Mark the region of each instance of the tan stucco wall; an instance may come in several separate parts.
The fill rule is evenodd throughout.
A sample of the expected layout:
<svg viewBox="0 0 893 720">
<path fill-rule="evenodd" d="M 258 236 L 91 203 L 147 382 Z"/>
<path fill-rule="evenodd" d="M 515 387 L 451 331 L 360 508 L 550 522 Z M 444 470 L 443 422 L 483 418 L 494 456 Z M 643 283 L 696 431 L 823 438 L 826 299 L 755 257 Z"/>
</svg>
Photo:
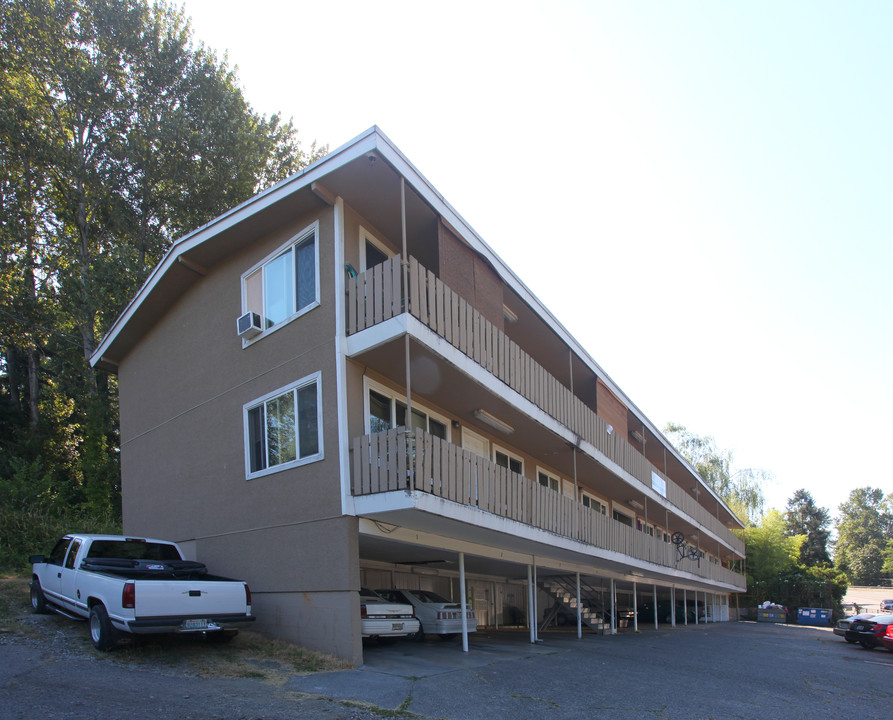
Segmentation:
<svg viewBox="0 0 893 720">
<path fill-rule="evenodd" d="M 215 572 L 246 580 L 252 589 L 259 629 L 356 662 L 361 658 L 358 605 L 352 601 L 359 584 L 356 519 L 342 516 L 338 442 L 334 288 L 335 266 L 333 209 L 327 208 L 299 218 L 217 265 L 208 269 L 119 365 L 124 532 L 185 541 L 195 557 Z M 321 374 L 324 460 L 246 480 L 243 405 L 317 371 Z M 241 274 L 319 220 L 320 305 L 244 349 L 236 331 L 236 319 L 241 313 Z"/>
</svg>

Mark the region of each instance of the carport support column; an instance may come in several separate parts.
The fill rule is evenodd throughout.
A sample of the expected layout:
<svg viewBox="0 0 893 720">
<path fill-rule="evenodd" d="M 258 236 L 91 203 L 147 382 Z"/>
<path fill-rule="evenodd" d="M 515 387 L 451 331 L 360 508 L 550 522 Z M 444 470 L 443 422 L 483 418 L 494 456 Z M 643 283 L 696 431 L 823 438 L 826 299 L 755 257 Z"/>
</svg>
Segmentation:
<svg viewBox="0 0 893 720">
<path fill-rule="evenodd" d="M 616 601 L 615 582 L 612 577 L 610 580 L 610 590 L 611 612 L 611 635 L 616 634 Z"/>
<path fill-rule="evenodd" d="M 637 590 L 637 584 L 634 580 L 633 585 L 633 598 L 634 602 L 633 606 L 634 628 L 634 632 L 638 632 L 638 613 Z"/>
<path fill-rule="evenodd" d="M 576 595 L 577 617 L 577 635 L 578 639 L 582 639 L 582 620 L 581 597 L 581 590 L 580 573 L 576 572 Z"/>
<path fill-rule="evenodd" d="M 687 611 L 687 589 L 684 589 L 684 623 L 687 627 L 688 622 Z"/>
<path fill-rule="evenodd" d="M 533 599 L 534 595 L 533 588 L 533 576 L 532 565 L 528 564 L 527 571 L 528 576 L 527 580 L 528 594 L 528 622 L 530 638 L 530 643 L 533 644 L 536 642 L 535 637 L 535 617 L 533 605 Z"/>
<path fill-rule="evenodd" d="M 461 603 L 460 602 L 462 625 L 462 642 L 463 652 L 468 652 L 468 639 L 467 608 L 466 585 L 464 557 L 464 552 L 459 552 L 459 575 Z"/>
<path fill-rule="evenodd" d="M 675 604 L 676 600 L 675 591 L 675 587 L 671 587 L 670 591 L 671 597 L 670 607 L 671 607 L 671 625 L 674 629 L 676 627 L 675 610 Z"/>
<path fill-rule="evenodd" d="M 655 583 L 653 586 L 654 620 L 654 625 L 655 629 L 658 629 L 658 616 L 657 593 L 657 587 Z"/>
</svg>

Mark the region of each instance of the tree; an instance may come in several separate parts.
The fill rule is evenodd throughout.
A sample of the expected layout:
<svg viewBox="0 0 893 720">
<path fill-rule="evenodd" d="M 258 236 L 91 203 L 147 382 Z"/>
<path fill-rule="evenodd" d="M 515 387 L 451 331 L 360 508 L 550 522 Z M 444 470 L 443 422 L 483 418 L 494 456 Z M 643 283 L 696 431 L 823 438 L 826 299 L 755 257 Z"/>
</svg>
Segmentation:
<svg viewBox="0 0 893 720">
<path fill-rule="evenodd" d="M 718 448 L 713 436 L 699 436 L 687 430 L 684 426 L 671 422 L 664 427 L 664 432 L 673 444 L 697 471 L 702 478 L 726 503 L 738 517 L 752 524 L 758 522 L 762 516 L 765 503 L 763 485 L 772 479 L 772 474 L 765 470 L 753 468 L 731 471 L 732 459 L 732 452 Z"/>
<path fill-rule="evenodd" d="M 830 514 L 825 508 L 819 508 L 809 492 L 804 489 L 800 489 L 789 499 L 784 517 L 786 528 L 786 534 L 790 536 L 803 535 L 807 538 L 801 548 L 799 562 L 806 567 L 812 567 L 830 564 L 830 558 L 827 547 L 830 535 Z"/>
<path fill-rule="evenodd" d="M 876 584 L 883 573 L 884 555 L 888 541 L 893 539 L 893 495 L 885 497 L 881 489 L 868 487 L 852 490 L 848 498 L 840 507 L 836 526 L 837 536 L 835 551 L 835 563 L 837 568 L 846 574 L 853 585 Z"/>
<path fill-rule="evenodd" d="M 746 529 L 746 546 L 748 587 L 757 604 L 765 600 L 781 601 L 777 580 L 781 575 L 795 571 L 799 560 L 801 547 L 807 538 L 803 535 L 792 536 L 787 534 L 784 518 L 779 511 L 773 509 L 767 512 L 758 524 L 752 525 Z"/>
<path fill-rule="evenodd" d="M 194 45 L 188 20 L 174 7 L 135 0 L 0 0 L 0 375 L 0 479 L 32 477 L 36 488 L 49 481 L 57 497 L 114 512 L 118 504 L 116 379 L 92 370 L 88 361 L 95 346 L 175 239 L 323 155 L 328 148 L 302 150 L 292 121 L 258 115 L 245 100 L 233 70 L 205 47 Z"/>
</svg>

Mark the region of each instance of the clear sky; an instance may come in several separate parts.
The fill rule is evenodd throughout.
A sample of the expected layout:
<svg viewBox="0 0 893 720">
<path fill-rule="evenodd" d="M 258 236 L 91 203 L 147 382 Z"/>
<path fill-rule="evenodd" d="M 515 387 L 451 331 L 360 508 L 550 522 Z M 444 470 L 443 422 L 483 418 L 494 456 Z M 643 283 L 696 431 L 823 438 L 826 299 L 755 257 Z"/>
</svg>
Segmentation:
<svg viewBox="0 0 893 720">
<path fill-rule="evenodd" d="M 236 64 L 247 100 L 257 111 L 292 116 L 303 140 L 339 146 L 376 123 L 559 319 L 657 427 L 673 420 L 733 451 L 733 469 L 764 467 L 777 477 L 767 489 L 768 506 L 782 510 L 793 492 L 803 486 L 833 515 L 854 487 L 869 485 L 893 492 L 890 458 L 893 397 L 893 3 L 886 0 L 709 2 L 646 0 L 566 2 L 393 2 L 185 0 L 197 38 Z"/>
</svg>

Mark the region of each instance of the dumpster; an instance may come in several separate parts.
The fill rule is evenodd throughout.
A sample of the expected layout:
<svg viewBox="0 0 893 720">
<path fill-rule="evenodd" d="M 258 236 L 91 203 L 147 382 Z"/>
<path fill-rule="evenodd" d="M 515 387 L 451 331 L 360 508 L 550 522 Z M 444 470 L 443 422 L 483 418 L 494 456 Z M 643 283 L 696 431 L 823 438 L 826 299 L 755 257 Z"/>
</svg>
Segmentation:
<svg viewBox="0 0 893 720">
<path fill-rule="evenodd" d="M 782 623 L 786 623 L 786 613 L 784 609 L 778 608 L 757 608 L 757 621 L 761 622 Z"/>
<path fill-rule="evenodd" d="M 798 608 L 798 624 L 804 625 L 827 626 L 831 623 L 832 609 L 816 608 Z"/>
</svg>

